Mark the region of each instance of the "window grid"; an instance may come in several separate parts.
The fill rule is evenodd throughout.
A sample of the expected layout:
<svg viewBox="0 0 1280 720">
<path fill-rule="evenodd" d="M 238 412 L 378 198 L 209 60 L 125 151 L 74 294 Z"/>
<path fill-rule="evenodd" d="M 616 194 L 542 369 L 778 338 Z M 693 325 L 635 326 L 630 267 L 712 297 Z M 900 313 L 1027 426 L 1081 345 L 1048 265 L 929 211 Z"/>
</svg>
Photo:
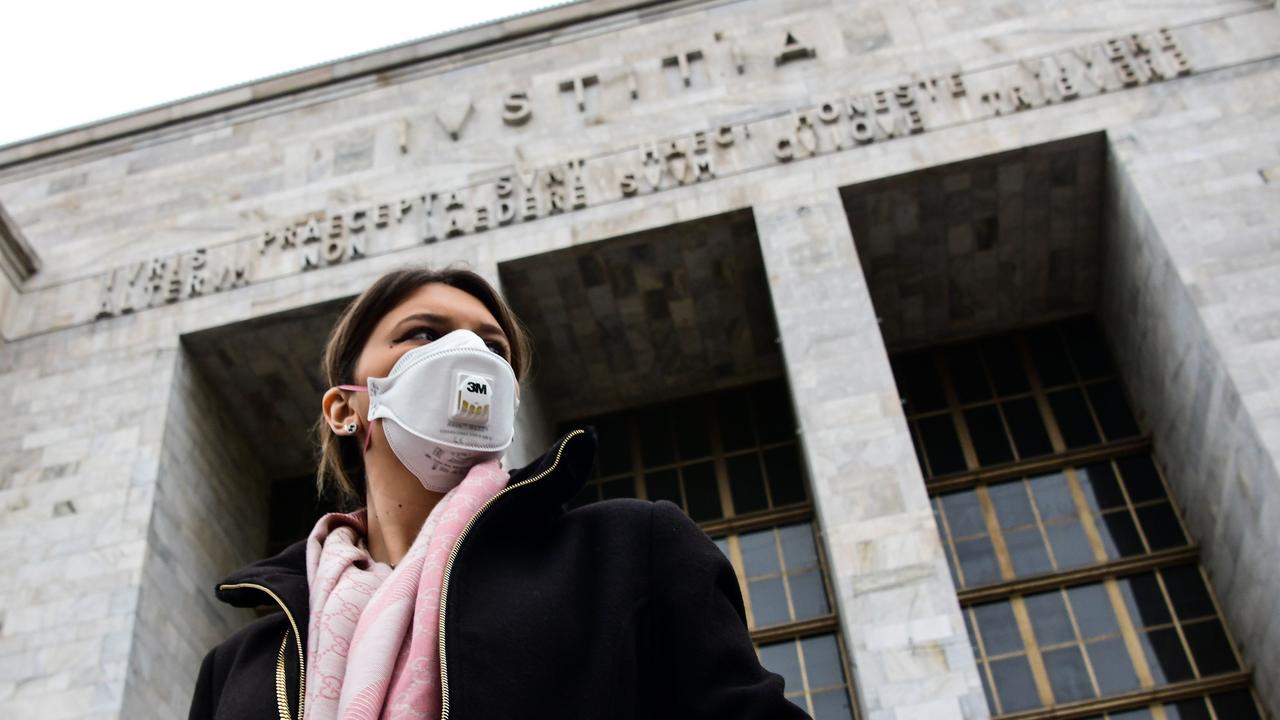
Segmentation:
<svg viewBox="0 0 1280 720">
<path fill-rule="evenodd" d="M 1091 337 L 1100 342 L 1086 320 L 1069 320 L 1070 334 L 1064 334 L 1055 324 L 1035 330 L 1063 350 L 1061 361 L 1046 381 L 1037 366 L 1053 365 L 1044 352 L 1028 342 L 1025 333 L 966 343 L 940 351 L 927 350 L 894 360 L 900 386 L 905 386 L 904 408 L 919 462 L 928 480 L 1048 456 L 1106 441 L 1116 441 L 1139 436 L 1139 427 L 1129 411 L 1117 377 L 1107 361 L 1094 351 L 1092 359 L 1085 363 L 1065 351 L 1064 337 Z M 957 390 L 957 382 L 976 383 L 977 390 Z M 933 386 L 921 393 L 910 390 L 913 382 Z"/>
<path fill-rule="evenodd" d="M 1249 689 L 1239 689 L 1225 692 L 1207 693 L 1175 701 L 1154 703 L 1130 709 L 1089 716 L 1081 720 L 1263 720 L 1257 709 L 1259 705 Z"/>
<path fill-rule="evenodd" d="M 1216 719 L 1209 693 L 1252 702 L 1248 677 L 1221 621 L 1217 603 L 1195 564 L 1198 555 L 1172 502 L 1164 479 L 1150 458 L 1150 446 L 1133 416 L 1093 321 L 1079 318 L 1006 335 L 916 352 L 892 359 L 907 418 L 953 578 L 958 588 L 988 702 L 996 716 L 1026 720 L 1037 718 L 1166 718 L 1165 707 L 1198 702 Z M 1116 626 L 1105 632 L 1085 631 L 1069 598 L 1072 593 L 1104 593 Z M 1165 575 L 1185 577 L 1199 577 L 1200 615 L 1178 616 Z M 974 613 L 1002 606 L 1005 620 L 994 632 L 1005 642 L 989 646 Z M 1129 585 L 1143 582 L 1147 596 L 1158 595 L 1169 616 L 1143 617 Z M 1044 626 L 1055 597 L 1061 601 L 1057 637 L 1037 637 L 1037 625 Z M 1037 488 L 1052 488 L 1051 502 L 1041 502 Z"/>
<path fill-rule="evenodd" d="M 1035 711 L 1071 703 L 1096 700 L 1126 694 L 1220 678 L 1242 686 L 1247 680 L 1240 657 L 1225 634 L 1216 602 L 1196 565 L 1185 565 L 1110 578 L 1099 582 L 1070 586 L 964 607 L 965 619 L 988 700 L 995 714 L 1035 717 Z M 1180 603 L 1168 588 L 1170 574 L 1194 581 L 1194 587 L 1184 587 L 1201 604 L 1200 608 L 1179 610 Z M 1071 671 L 1064 674 L 1051 671 L 1049 656 L 1066 658 L 1059 666 Z M 1142 613 L 1154 614 L 1158 620 L 1142 620 Z M 1090 617 L 1088 628 L 1081 618 L 1081 611 Z M 1189 633 L 1199 633 L 1199 641 L 1189 640 Z"/>
<path fill-rule="evenodd" d="M 741 590 L 749 628 L 763 664 L 787 679 L 785 695 L 815 717 L 857 718 L 851 670 L 844 654 L 828 580 L 827 564 L 818 539 L 785 384 L 780 379 L 649 407 L 628 410 L 582 421 L 596 426 L 601 446 L 597 464 L 582 492 L 569 503 L 570 508 L 608 498 L 667 499 L 677 504 L 709 534 L 734 567 Z"/>
<path fill-rule="evenodd" d="M 1009 581 L 1191 546 L 1187 533 L 1170 500 L 1165 481 L 1147 455 L 1129 455 L 1085 466 L 1067 467 L 1057 471 L 996 482 L 979 481 L 966 490 L 934 494 L 932 502 L 950 568 L 958 588 L 968 589 L 992 583 Z M 970 567 L 975 555 L 969 548 L 988 543 L 996 565 L 985 572 L 982 564 Z M 1046 494 L 1057 488 L 1060 501 L 1071 498 L 1067 513 L 1054 508 L 1054 515 L 1045 518 Z M 981 511 L 981 527 L 973 527 L 973 519 L 955 518 L 976 507 Z M 1088 543 L 1088 547 L 1065 542 L 1073 530 Z M 1131 492 L 1128 486 L 1137 484 L 1139 492 Z M 1070 557 L 1058 557 L 1074 549 Z"/>
</svg>

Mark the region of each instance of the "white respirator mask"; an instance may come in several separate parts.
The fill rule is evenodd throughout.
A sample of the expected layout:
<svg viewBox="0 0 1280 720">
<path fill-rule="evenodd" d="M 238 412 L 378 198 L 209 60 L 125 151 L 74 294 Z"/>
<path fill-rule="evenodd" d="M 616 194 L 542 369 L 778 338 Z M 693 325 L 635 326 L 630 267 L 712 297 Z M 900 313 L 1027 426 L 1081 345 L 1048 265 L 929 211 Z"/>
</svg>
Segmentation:
<svg viewBox="0 0 1280 720">
<path fill-rule="evenodd" d="M 386 377 L 368 377 L 368 385 L 338 385 L 343 389 L 369 392 L 369 405 L 365 444 L 367 450 L 374 420 L 382 420 L 383 433 L 396 457 L 429 491 L 446 492 L 460 483 L 472 466 L 501 456 L 513 441 L 516 411 L 519 405 L 518 386 L 512 366 L 471 330 L 459 329 L 401 355 Z"/>
</svg>

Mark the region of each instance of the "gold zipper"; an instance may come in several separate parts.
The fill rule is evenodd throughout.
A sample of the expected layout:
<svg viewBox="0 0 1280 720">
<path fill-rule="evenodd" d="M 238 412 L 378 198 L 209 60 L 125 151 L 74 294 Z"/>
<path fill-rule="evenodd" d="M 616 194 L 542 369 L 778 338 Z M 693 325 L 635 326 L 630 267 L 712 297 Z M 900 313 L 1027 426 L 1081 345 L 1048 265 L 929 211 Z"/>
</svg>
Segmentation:
<svg viewBox="0 0 1280 720">
<path fill-rule="evenodd" d="M 560 443 L 553 462 L 550 467 L 535 476 L 504 488 L 483 504 L 466 524 L 455 541 L 448 557 L 444 571 L 440 596 L 439 615 L 439 652 L 442 702 L 440 720 L 448 720 L 450 713 L 450 706 L 446 648 L 445 618 L 451 571 L 463 540 L 481 515 L 500 497 L 510 491 L 537 481 L 554 471 L 560 462 L 565 447 L 570 439 L 579 434 L 585 434 L 580 428 L 568 434 Z"/>
<path fill-rule="evenodd" d="M 277 707 L 280 720 L 292 720 L 288 704 L 286 680 L 285 655 L 289 634 L 288 630 L 282 637 L 282 641 L 278 652 L 275 678 Z"/>
<path fill-rule="evenodd" d="M 296 642 L 299 666 L 298 720 L 303 720 L 305 689 L 305 657 L 301 642 L 298 626 L 293 616 L 284 602 L 274 591 L 262 585 L 253 583 L 220 584 L 219 590 L 226 590 L 250 588 L 258 590 L 266 594 L 277 603 L 289 621 Z M 284 687 L 284 650 L 288 635 L 286 632 L 278 657 L 276 673 L 277 700 L 282 720 L 292 720 L 288 710 L 287 694 Z"/>
</svg>

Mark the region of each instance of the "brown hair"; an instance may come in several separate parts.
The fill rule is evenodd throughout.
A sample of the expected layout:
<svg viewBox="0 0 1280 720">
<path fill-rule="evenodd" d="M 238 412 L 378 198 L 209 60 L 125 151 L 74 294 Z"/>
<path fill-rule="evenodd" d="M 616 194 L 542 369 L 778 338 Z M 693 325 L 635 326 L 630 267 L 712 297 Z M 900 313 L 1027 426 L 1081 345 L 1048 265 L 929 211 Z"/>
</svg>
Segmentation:
<svg viewBox="0 0 1280 720">
<path fill-rule="evenodd" d="M 387 273 L 380 277 L 345 308 L 329 334 L 322 358 L 322 375 L 329 386 L 356 383 L 355 368 L 364 347 L 378 322 L 389 312 L 424 285 L 439 283 L 459 289 L 478 299 L 493 315 L 510 344 L 511 362 L 518 381 L 523 380 L 527 372 L 532 350 L 528 333 L 508 304 L 489 282 L 472 270 L 452 266 L 439 270 L 422 267 L 404 268 Z M 363 501 L 365 480 L 360 440 L 354 435 L 340 436 L 333 433 L 322 413 L 314 429 L 319 448 L 317 489 L 321 497 L 331 492 L 341 504 L 349 506 Z"/>
</svg>

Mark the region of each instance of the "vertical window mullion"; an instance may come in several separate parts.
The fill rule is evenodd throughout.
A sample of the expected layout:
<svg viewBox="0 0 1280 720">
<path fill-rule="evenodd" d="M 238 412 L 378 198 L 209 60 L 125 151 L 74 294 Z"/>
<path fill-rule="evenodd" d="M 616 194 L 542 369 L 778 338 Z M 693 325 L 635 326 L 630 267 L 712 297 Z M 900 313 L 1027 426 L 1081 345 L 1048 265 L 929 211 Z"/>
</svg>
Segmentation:
<svg viewBox="0 0 1280 720">
<path fill-rule="evenodd" d="M 987 533 L 993 548 L 1000 571 L 1002 580 L 1012 580 L 1015 576 L 1012 560 L 1005 542 L 995 510 L 985 485 L 975 488 L 975 493 L 982 511 L 987 528 Z"/>
<path fill-rule="evenodd" d="M 1186 637 L 1182 620 L 1179 616 L 1165 582 L 1163 572 L 1155 571 L 1154 575 L 1170 617 L 1171 624 L 1177 635 L 1190 664 L 1195 678 L 1199 679 L 1205 677 L 1200 669 L 1198 661 Z"/>
<path fill-rule="evenodd" d="M 1032 362 L 1030 352 L 1026 345 L 1026 339 L 1020 335 L 1015 337 L 1015 344 L 1022 362 L 1023 370 L 1026 374 L 1031 391 L 1031 395 L 1045 423 L 1045 427 L 1054 453 L 1060 453 L 1066 451 L 1066 445 L 1053 412 L 1048 403 L 1047 396 Z"/>
<path fill-rule="evenodd" d="M 1064 468 L 1063 472 L 1078 515 L 1081 521 L 1081 525 L 1093 553 L 1096 563 L 1105 563 L 1109 559 L 1100 533 L 1076 475 L 1075 468 Z"/>
<path fill-rule="evenodd" d="M 1129 654 L 1139 681 L 1140 689 L 1150 689 L 1156 686 L 1139 634 L 1142 630 L 1138 629 L 1119 588 L 1116 578 L 1108 577 L 1103 584 L 1119 624 L 1121 637 Z"/>
<path fill-rule="evenodd" d="M 973 470 L 981 467 L 977 456 L 958 396 L 952 383 L 949 370 L 946 366 L 942 352 L 930 353 L 933 360 L 934 371 L 942 384 L 948 407 L 948 412 L 952 418 L 967 470 Z"/>
<path fill-rule="evenodd" d="M 1022 596 L 1014 596 L 1009 599 L 1026 653 L 1031 672 L 1036 684 L 1037 694 L 1043 707 L 1050 707 L 1055 704 L 1050 680 L 1037 642 L 1034 633 L 1028 612 Z"/>
</svg>

